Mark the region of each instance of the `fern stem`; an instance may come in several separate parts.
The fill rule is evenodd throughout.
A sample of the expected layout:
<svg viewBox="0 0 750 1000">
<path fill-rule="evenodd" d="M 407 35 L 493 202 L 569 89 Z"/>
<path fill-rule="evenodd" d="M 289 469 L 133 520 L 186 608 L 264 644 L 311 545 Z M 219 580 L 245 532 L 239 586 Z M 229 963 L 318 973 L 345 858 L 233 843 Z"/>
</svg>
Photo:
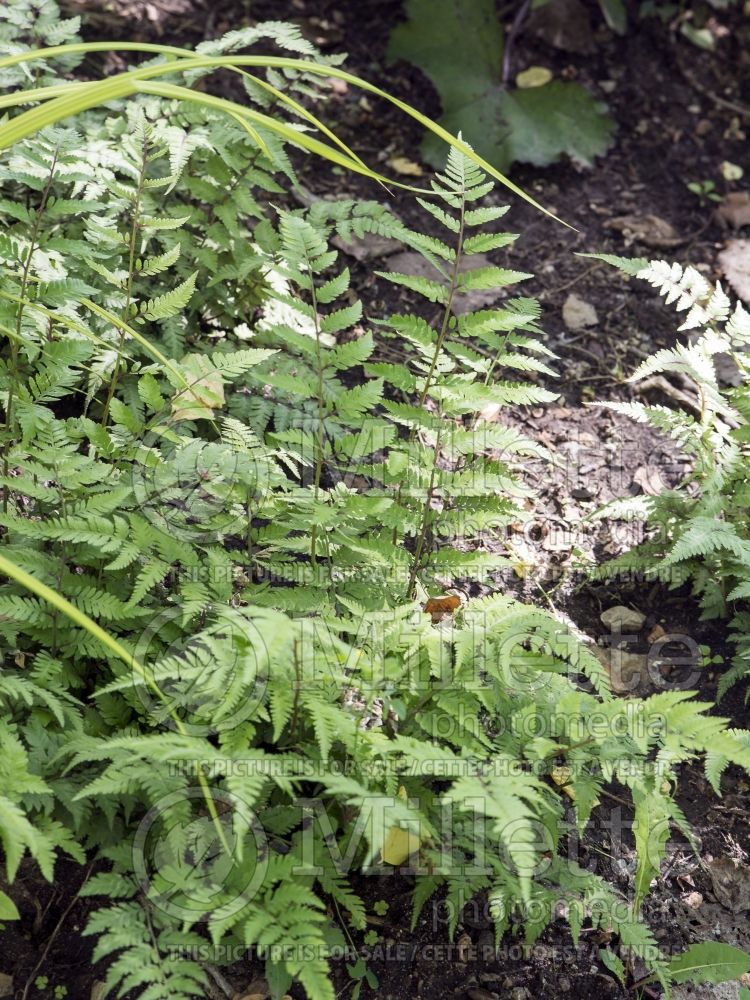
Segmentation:
<svg viewBox="0 0 750 1000">
<path fill-rule="evenodd" d="M 137 186 L 133 203 L 128 249 L 128 272 L 126 290 L 126 301 L 123 313 L 123 320 L 128 321 L 132 299 L 135 260 L 136 242 L 140 228 L 140 206 L 143 193 L 148 160 L 148 135 L 144 126 L 143 147 Z M 102 426 L 106 428 L 109 417 L 109 413 L 121 372 L 121 361 L 125 338 L 125 331 L 121 329 L 114 371 L 109 384 L 102 419 Z"/>
<path fill-rule="evenodd" d="M 321 348 L 321 335 L 317 296 L 315 286 L 314 273 L 308 257 L 307 261 L 311 287 L 311 300 L 315 329 L 315 349 L 317 381 L 318 425 L 316 435 L 316 449 L 314 479 L 314 494 L 313 499 L 314 505 L 318 503 L 323 464 L 324 444 L 324 426 L 325 410 L 323 368 Z M 317 523 L 313 522 L 311 533 L 311 562 L 313 567 L 317 567 Z"/>
<path fill-rule="evenodd" d="M 430 368 L 426 377 L 424 385 L 419 397 L 419 406 L 423 407 L 430 389 L 441 351 L 448 336 L 453 301 L 457 290 L 465 227 L 465 187 L 461 192 L 460 216 L 455 258 L 451 272 L 450 282 L 440 330 L 436 343 Z M 442 441 L 442 426 L 436 437 L 430 480 L 422 510 L 416 545 L 406 592 L 406 600 L 411 599 L 417 577 L 422 565 L 422 561 L 430 520 L 430 514 L 438 468 L 438 462 Z M 438 402 L 438 419 L 443 408 Z M 413 440 L 414 427 L 410 439 Z"/>
</svg>

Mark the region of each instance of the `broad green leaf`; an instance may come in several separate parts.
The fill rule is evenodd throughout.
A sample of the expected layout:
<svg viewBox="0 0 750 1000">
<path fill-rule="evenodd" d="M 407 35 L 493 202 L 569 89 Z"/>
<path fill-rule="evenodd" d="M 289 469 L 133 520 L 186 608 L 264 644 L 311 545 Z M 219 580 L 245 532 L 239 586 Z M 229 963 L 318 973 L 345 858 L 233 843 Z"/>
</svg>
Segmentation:
<svg viewBox="0 0 750 1000">
<path fill-rule="evenodd" d="M 667 800 L 657 792 L 642 793 L 634 789 L 635 814 L 632 827 L 637 851 L 637 864 L 635 880 L 635 908 L 637 912 L 649 891 L 651 880 L 659 874 L 661 862 L 665 855 L 667 841 L 669 837 L 669 822 L 670 812 Z"/>
<path fill-rule="evenodd" d="M 406 9 L 408 20 L 393 31 L 388 50 L 389 62 L 402 58 L 419 67 L 430 79 L 440 94 L 444 115 L 440 122 L 445 129 L 461 135 L 480 155 L 502 170 L 516 160 L 544 166 L 567 154 L 589 165 L 596 156 L 606 152 L 614 125 L 605 115 L 603 107 L 578 83 L 544 82 L 536 70 L 521 82 L 530 88 L 508 92 L 502 78 L 503 29 L 497 18 L 494 0 L 407 0 Z M 423 155 L 431 164 L 442 165 L 443 153 L 433 134 L 423 142 Z"/>
<path fill-rule="evenodd" d="M 503 147 L 510 162 L 518 160 L 545 167 L 565 154 L 587 165 L 592 165 L 595 157 L 604 153 L 611 143 L 615 124 L 606 116 L 605 107 L 579 84 L 553 81 L 545 85 L 502 95 L 501 111 L 510 134 Z"/>
<path fill-rule="evenodd" d="M 0 890 L 0 920 L 17 920 L 21 918 L 14 902 L 7 894 Z"/>
<path fill-rule="evenodd" d="M 674 983 L 693 982 L 702 982 L 721 983 L 736 979 L 750 971 L 750 955 L 740 949 L 724 943 L 707 941 L 692 945 L 684 952 L 676 956 L 669 965 L 668 971 Z"/>
</svg>

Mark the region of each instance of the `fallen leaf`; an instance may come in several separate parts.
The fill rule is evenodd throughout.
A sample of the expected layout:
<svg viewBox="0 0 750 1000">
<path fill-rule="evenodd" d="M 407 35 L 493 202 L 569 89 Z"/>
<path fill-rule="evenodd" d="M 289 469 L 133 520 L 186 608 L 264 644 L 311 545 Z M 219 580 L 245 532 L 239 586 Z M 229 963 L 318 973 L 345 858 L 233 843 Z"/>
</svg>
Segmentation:
<svg viewBox="0 0 750 1000">
<path fill-rule="evenodd" d="M 662 638 L 667 634 L 665 630 L 661 625 L 656 623 L 650 631 L 647 637 L 647 641 L 650 643 L 654 643 L 658 640 Z"/>
<path fill-rule="evenodd" d="M 718 256 L 720 266 L 731 287 L 744 302 L 750 304 L 750 240 L 735 239 L 728 241 L 725 248 Z"/>
<path fill-rule="evenodd" d="M 516 85 L 522 89 L 527 89 L 542 86 L 550 82 L 553 78 L 553 74 L 548 68 L 539 66 L 533 66 L 521 72 L 516 77 Z"/>
<path fill-rule="evenodd" d="M 473 947 L 473 943 L 471 938 L 465 931 L 459 938 L 457 942 L 457 947 L 458 957 L 460 962 L 466 962 L 470 954 Z"/>
<path fill-rule="evenodd" d="M 633 242 L 639 242 L 647 246 L 658 248 L 671 248 L 679 246 L 686 241 L 667 221 L 657 216 L 650 214 L 641 215 L 630 214 L 611 218 L 604 223 L 607 228 L 622 231 L 627 245 Z"/>
<path fill-rule="evenodd" d="M 720 221 L 736 229 L 750 224 L 750 191 L 739 191 L 727 194 L 716 210 L 716 215 Z"/>
<path fill-rule="evenodd" d="M 419 177 L 423 175 L 423 168 L 417 163 L 410 160 L 404 156 L 395 156 L 388 159 L 386 162 L 395 172 L 402 175 Z"/>
<path fill-rule="evenodd" d="M 742 167 L 728 161 L 723 161 L 719 167 L 719 171 L 724 179 L 729 182 L 737 181 L 742 178 L 744 172 Z"/>
<path fill-rule="evenodd" d="M 421 842 L 419 836 L 398 826 L 390 828 L 386 834 L 381 851 L 381 857 L 384 863 L 396 866 L 400 865 L 420 849 Z M 398 797 L 406 802 L 407 798 L 406 789 L 402 786 L 398 789 Z"/>
<path fill-rule="evenodd" d="M 552 767 L 550 774 L 553 782 L 574 802 L 576 801 L 576 795 L 575 790 L 570 784 L 572 773 L 571 768 L 563 765 Z"/>
<path fill-rule="evenodd" d="M 438 623 L 445 616 L 453 615 L 456 610 L 461 606 L 461 599 L 456 595 L 447 595 L 439 597 L 429 598 L 424 605 L 423 612 L 431 614 L 433 623 Z"/>
<path fill-rule="evenodd" d="M 633 475 L 633 482 L 642 488 L 644 494 L 652 496 L 658 496 L 668 488 L 662 479 L 660 467 L 655 465 L 645 465 L 638 468 Z"/>
<path fill-rule="evenodd" d="M 562 309 L 563 320 L 568 330 L 574 331 L 596 325 L 598 321 L 598 316 L 593 306 L 574 293 L 570 293 L 566 299 Z"/>
<path fill-rule="evenodd" d="M 739 913 L 750 908 L 750 867 L 744 864 L 735 864 L 729 857 L 720 857 L 707 864 L 713 890 L 719 903 L 734 913 Z"/>
<path fill-rule="evenodd" d="M 266 979 L 262 976 L 256 976 L 239 992 L 233 998 L 233 1000 L 266 1000 L 270 995 L 270 990 Z"/>
</svg>

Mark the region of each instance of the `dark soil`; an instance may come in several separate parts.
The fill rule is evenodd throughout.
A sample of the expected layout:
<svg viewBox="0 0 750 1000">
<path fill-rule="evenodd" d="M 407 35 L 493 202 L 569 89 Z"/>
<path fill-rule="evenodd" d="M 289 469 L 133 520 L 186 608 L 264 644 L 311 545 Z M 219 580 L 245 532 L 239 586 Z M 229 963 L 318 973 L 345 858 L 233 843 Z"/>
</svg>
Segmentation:
<svg viewBox="0 0 750 1000">
<path fill-rule="evenodd" d="M 618 127 L 615 145 L 592 171 L 565 162 L 543 171 L 517 164 L 512 179 L 577 229 L 564 229 L 520 200 L 513 200 L 507 227 L 523 235 L 507 258 L 513 267 L 536 274 L 524 290 L 543 301 L 548 344 L 559 354 L 561 405 L 544 410 L 520 411 L 509 418 L 565 460 L 556 472 L 530 470 L 540 489 L 537 529 L 509 539 L 529 564 L 529 573 L 502 581 L 525 598 L 554 606 L 595 639 L 603 635 L 599 612 L 623 602 L 648 616 L 635 649 L 641 649 L 655 624 L 728 655 L 722 623 L 701 622 L 690 595 L 650 585 L 586 584 L 569 571 L 574 561 L 613 555 L 630 543 L 610 524 L 603 530 L 585 519 L 600 502 L 662 482 L 673 485 L 684 468 L 682 457 L 653 434 L 583 403 L 631 395 L 623 380 L 647 354 L 674 341 L 674 316 L 647 287 L 628 282 L 606 266 L 576 257 L 576 251 L 673 258 L 694 264 L 716 279 L 716 257 L 726 235 L 709 206 L 701 206 L 686 183 L 716 178 L 722 160 L 749 166 L 745 135 L 750 119 L 726 105 L 742 101 L 750 63 L 750 25 L 739 8 L 720 17 L 731 29 L 714 54 L 697 50 L 655 21 L 633 23 L 622 39 L 598 28 L 594 55 L 574 57 L 523 35 L 515 48 L 515 70 L 538 62 L 587 85 L 608 104 Z M 495 955 L 489 918 L 482 908 L 465 914 L 451 943 L 441 902 L 427 905 L 412 934 L 410 876 L 353 879 L 368 906 L 385 899 L 388 913 L 371 921 L 379 940 L 370 946 L 354 941 L 380 982 L 376 994 L 386 1000 L 452 996 L 483 1000 L 553 997 L 609 998 L 634 996 L 619 986 L 598 955 L 607 938 L 587 931 L 575 949 L 564 921 L 556 921 L 527 955 L 516 937 L 508 934 Z M 746 865 L 750 851 L 750 823 L 741 806 L 747 779 L 731 770 L 724 776 L 724 799 L 715 798 L 698 767 L 685 767 L 679 799 L 700 840 L 700 860 L 676 837 L 645 910 L 663 948 L 681 951 L 692 941 L 715 938 L 750 949 L 747 912 L 723 905 L 709 873 L 710 860 L 729 856 Z M 26 865 L 12 891 L 24 919 L 4 927 L 0 972 L 13 976 L 16 999 L 51 998 L 53 986 L 65 986 L 70 1000 L 86 1000 L 107 970 L 91 963 L 92 940 L 79 934 L 97 900 L 73 900 L 86 874 L 77 864 L 62 860 L 50 887 Z M 347 68 L 438 118 L 437 96 L 421 73 L 403 64 L 384 69 L 385 45 L 402 7 L 397 0 L 253 0 L 252 18 L 295 20 L 325 52 L 349 52 Z M 249 22 L 248 6 L 240 2 L 209 3 L 205 0 L 68 0 L 66 7 L 84 13 L 86 37 L 156 40 L 188 46 Z M 396 110 L 350 90 L 333 96 L 325 111 L 326 121 L 375 167 L 394 155 L 418 160 L 420 128 Z M 627 803 L 605 799 L 582 844 L 570 843 L 570 852 L 627 892 L 632 886 L 633 852 Z M 381 197 L 381 191 L 362 179 L 337 174 L 316 160 L 301 163 L 303 182 L 317 196 Z M 609 221 L 627 214 L 659 216 L 677 231 L 675 246 L 654 246 L 649 233 L 629 237 Z M 382 314 L 392 293 L 372 280 L 372 266 L 351 261 L 355 286 L 370 312 Z M 598 324 L 582 333 L 568 334 L 562 320 L 562 305 L 571 290 L 596 308 Z M 223 971 L 237 995 L 258 991 L 259 966 L 248 960 Z M 720 707 L 737 727 L 749 724 L 742 690 L 733 690 Z M 394 195 L 392 208 L 405 222 L 427 228 L 424 217 L 408 196 Z M 704 668 L 697 685 L 706 701 L 715 697 L 716 669 Z M 354 986 L 342 961 L 336 967 L 337 994 L 348 998 Z M 600 24 L 596 4 L 591 4 L 592 22 Z M 50 980 L 42 989 L 34 980 L 41 974 Z"/>
</svg>

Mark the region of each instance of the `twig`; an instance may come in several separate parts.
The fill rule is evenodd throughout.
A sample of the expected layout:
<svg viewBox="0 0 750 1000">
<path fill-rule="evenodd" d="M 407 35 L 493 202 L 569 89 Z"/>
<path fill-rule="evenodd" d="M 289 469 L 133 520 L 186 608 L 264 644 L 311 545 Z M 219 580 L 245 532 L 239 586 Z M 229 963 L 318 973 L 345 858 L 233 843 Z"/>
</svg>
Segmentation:
<svg viewBox="0 0 750 1000">
<path fill-rule="evenodd" d="M 544 289 L 545 294 L 556 294 L 571 287 L 594 271 L 601 269 L 604 265 L 604 261 L 599 261 L 585 269 L 573 278 L 559 286 Z"/>
<path fill-rule="evenodd" d="M 676 50 L 676 61 L 681 72 L 685 78 L 695 90 L 716 104 L 729 110 L 745 118 L 750 119 L 750 107 L 722 97 L 709 90 L 699 82 L 693 74 L 684 64 L 678 52 Z"/>
<path fill-rule="evenodd" d="M 691 394 L 683 391 L 672 385 L 664 376 L 658 375 L 646 379 L 636 385 L 636 391 L 639 395 L 648 390 L 659 390 L 677 402 L 695 411 L 701 418 L 703 415 L 703 408 L 699 399 Z M 736 429 L 740 426 L 732 415 L 722 410 L 721 415 L 722 419 L 729 427 Z"/>
<path fill-rule="evenodd" d="M 512 23 L 505 45 L 503 57 L 502 79 L 503 83 L 507 83 L 510 77 L 511 65 L 511 53 L 517 37 L 526 19 L 530 5 L 530 0 L 525 0 L 518 9 Z"/>
<path fill-rule="evenodd" d="M 207 965 L 203 966 L 208 974 L 226 997 L 231 998 L 236 995 L 236 991 L 218 969 L 211 965 Z"/>
</svg>

